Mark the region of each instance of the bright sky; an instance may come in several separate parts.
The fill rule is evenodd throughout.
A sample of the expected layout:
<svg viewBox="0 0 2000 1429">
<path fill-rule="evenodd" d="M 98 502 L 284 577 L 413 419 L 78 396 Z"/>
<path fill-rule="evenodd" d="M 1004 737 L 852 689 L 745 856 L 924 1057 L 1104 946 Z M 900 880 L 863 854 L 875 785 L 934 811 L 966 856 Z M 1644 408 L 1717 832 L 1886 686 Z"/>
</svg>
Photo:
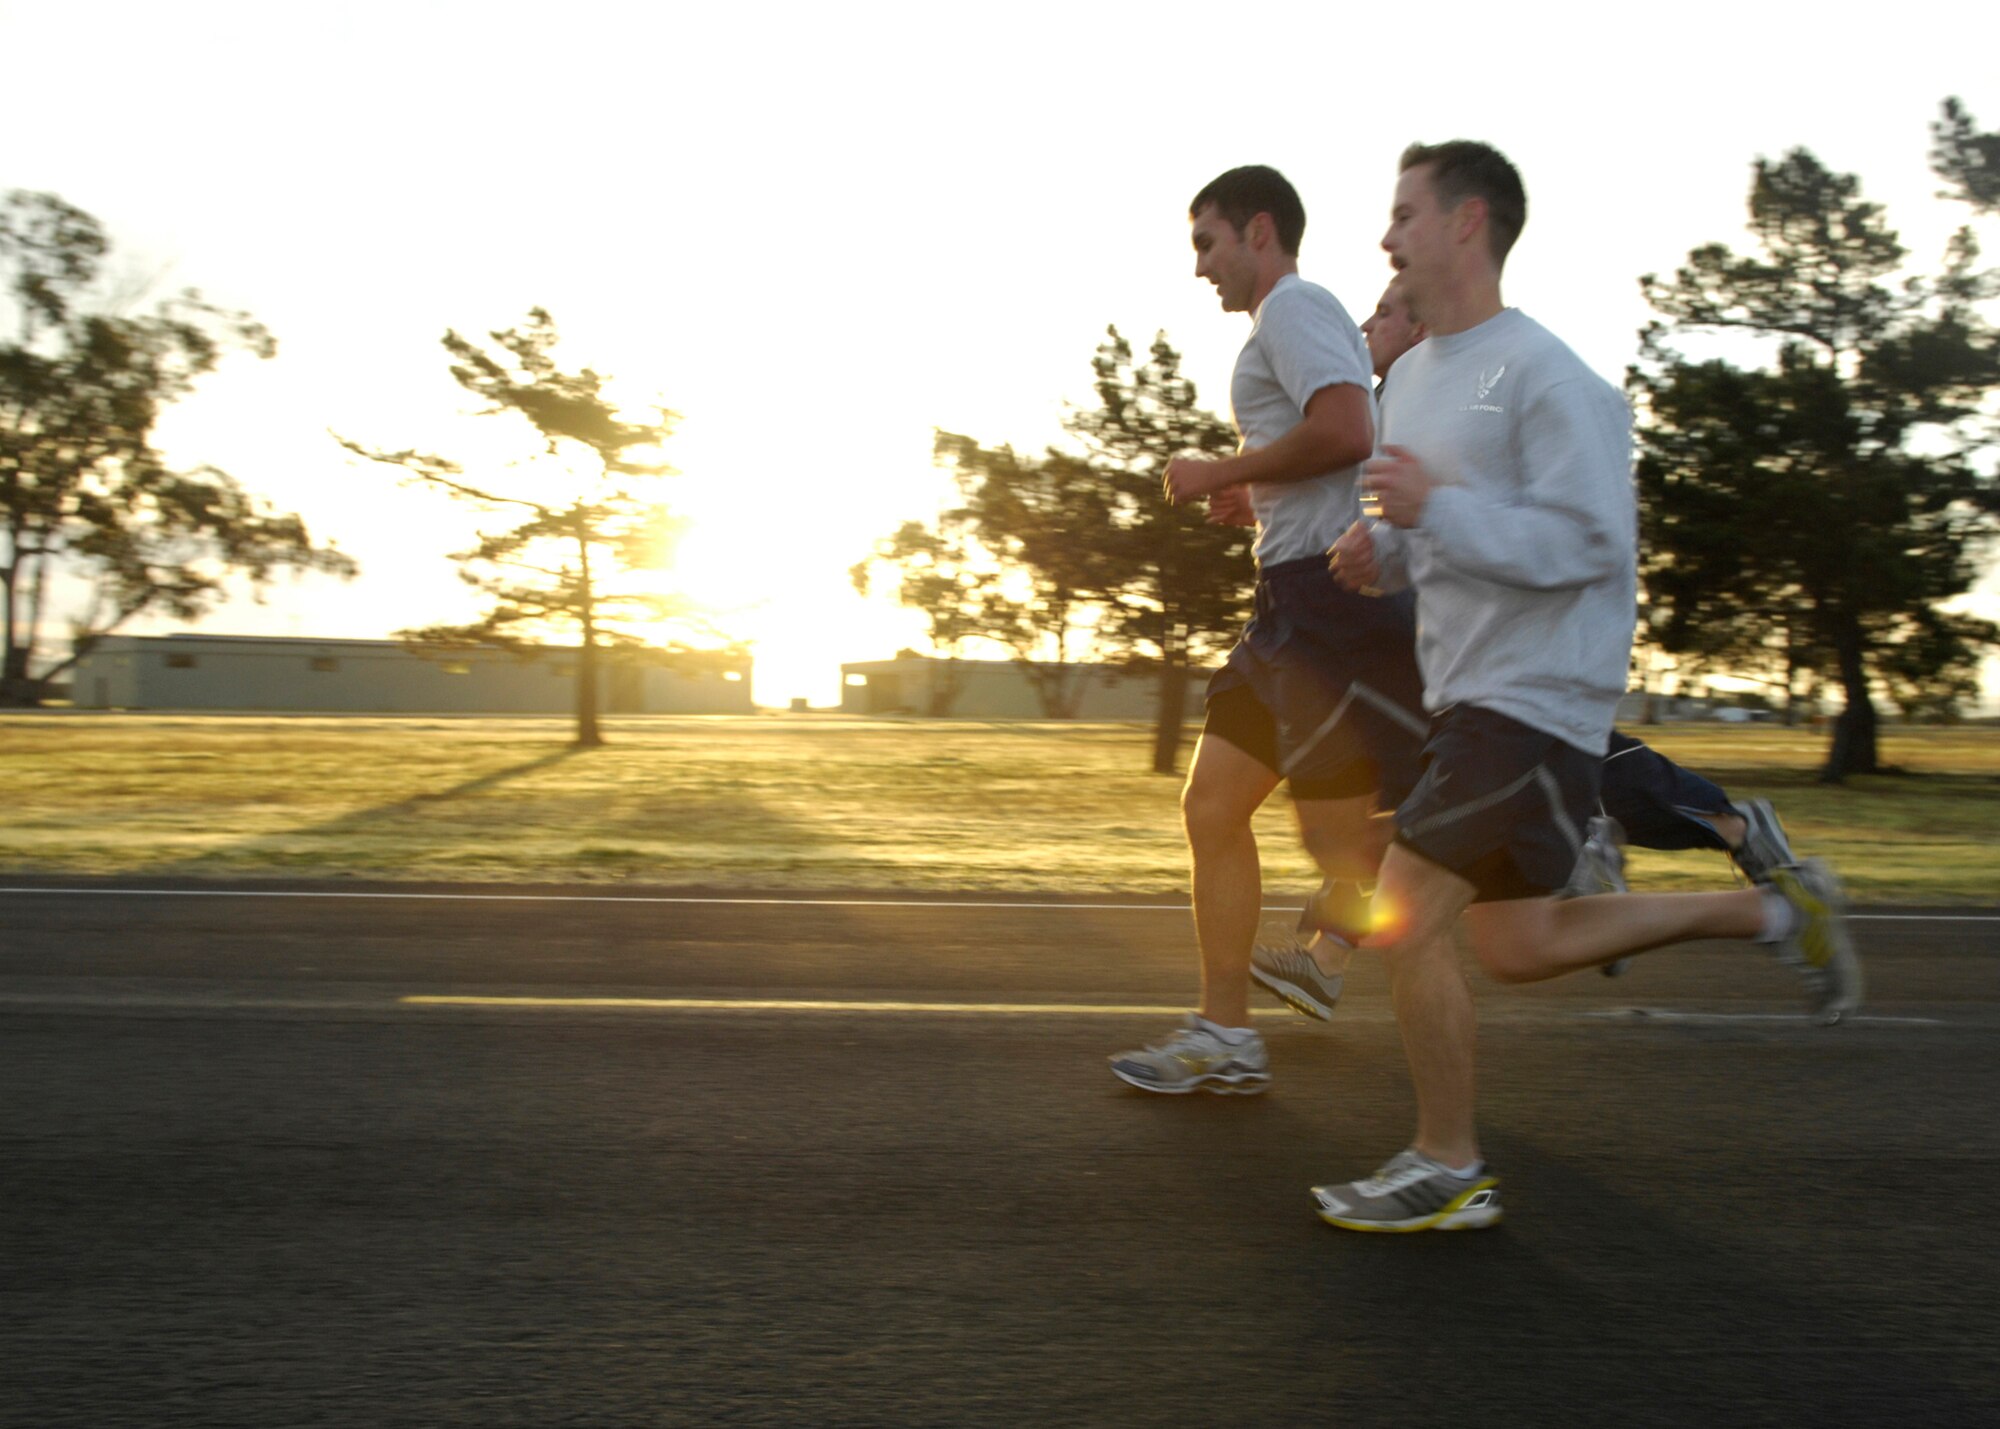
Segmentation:
<svg viewBox="0 0 2000 1429">
<path fill-rule="evenodd" d="M 1388 275 L 1378 241 L 1401 148 L 1413 139 L 1484 138 L 1523 169 L 1532 207 L 1505 291 L 1617 382 L 1647 314 L 1634 281 L 1711 239 L 1739 243 L 1751 160 L 1803 143 L 1831 167 L 1859 173 L 1927 267 L 1963 211 L 1932 200 L 1927 129 L 1945 95 L 1961 96 L 1984 128 L 2000 127 L 2000 13 L 1989 3 L 1908 3 L 1842 20 L 1793 6 L 1691 3 L 1669 9 L 1559 4 L 1349 7 L 1319 4 L 687 5 L 40 3 L 0 2 L 10 115 L 0 187 L 54 191 L 107 223 L 122 276 L 248 309 L 278 336 L 275 361 L 235 360 L 176 412 L 163 436 L 175 460 L 219 465 L 361 561 L 360 580 L 280 582 L 261 605 L 237 599 L 204 623 L 209 631 L 366 637 L 472 613 L 445 553 L 469 543 L 470 514 L 345 457 L 327 434 L 466 455 L 484 443 L 437 345 L 446 328 L 482 335 L 546 306 L 565 334 L 562 354 L 682 413 L 668 500 L 694 520 L 674 579 L 756 644 L 759 702 L 837 699 L 839 664 L 922 644 L 917 616 L 852 594 L 846 571 L 901 520 L 933 516 L 952 488 L 929 458 L 934 426 L 1033 450 L 1059 439 L 1062 403 L 1088 401 L 1091 351 L 1109 322 L 1141 344 L 1166 327 L 1210 408 L 1226 412 L 1228 371 L 1247 328 L 1192 277 L 1185 203 L 1202 182 L 1241 162 L 1273 163 L 1300 188 L 1310 216 L 1301 266 L 1362 317 Z"/>
</svg>

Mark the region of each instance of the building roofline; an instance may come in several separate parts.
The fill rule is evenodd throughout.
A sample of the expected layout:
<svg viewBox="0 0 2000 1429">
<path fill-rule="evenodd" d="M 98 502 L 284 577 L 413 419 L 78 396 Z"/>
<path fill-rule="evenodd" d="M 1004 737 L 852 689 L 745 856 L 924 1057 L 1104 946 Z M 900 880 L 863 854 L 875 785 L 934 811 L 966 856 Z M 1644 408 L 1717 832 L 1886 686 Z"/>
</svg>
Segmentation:
<svg viewBox="0 0 2000 1429">
<path fill-rule="evenodd" d="M 155 644 L 223 644 L 272 648 L 362 648 L 370 651 L 422 653 L 440 658 L 482 654 L 513 656 L 518 652 L 498 645 L 483 644 L 458 647 L 421 647 L 401 640 L 372 638 L 245 635 L 218 634 L 199 632 L 175 632 L 163 635 L 105 635 L 92 641 L 91 653 L 112 650 L 122 645 Z M 583 647 L 567 645 L 533 645 L 518 653 L 562 657 L 576 657 Z M 613 647 L 599 646 L 598 654 L 613 659 L 626 652 Z M 654 647 L 641 647 L 637 654 L 670 654 Z M 745 667 L 752 665 L 754 657 L 747 652 L 739 657 Z M 711 659 L 725 658 L 724 652 L 701 652 Z"/>
</svg>

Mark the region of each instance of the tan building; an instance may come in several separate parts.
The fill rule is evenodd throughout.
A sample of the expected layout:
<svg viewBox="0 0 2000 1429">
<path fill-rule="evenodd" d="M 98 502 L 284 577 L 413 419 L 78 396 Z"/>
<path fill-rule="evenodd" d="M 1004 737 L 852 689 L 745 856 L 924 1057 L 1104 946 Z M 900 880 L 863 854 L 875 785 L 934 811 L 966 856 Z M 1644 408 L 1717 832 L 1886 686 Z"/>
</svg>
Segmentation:
<svg viewBox="0 0 2000 1429">
<path fill-rule="evenodd" d="M 574 709 L 576 648 L 554 646 L 523 658 L 493 648 L 423 657 L 399 641 L 176 634 L 162 637 L 105 636 L 79 660 L 71 675 L 72 702 L 78 708 L 376 713 L 569 714 Z M 600 656 L 600 711 L 605 714 L 751 714 L 751 658 L 746 656 L 705 656 L 700 668 L 678 669 L 636 658 Z"/>
<path fill-rule="evenodd" d="M 894 714 L 976 719 L 1048 719 L 1030 674 L 1012 660 L 948 660 L 907 653 L 891 660 L 842 664 L 841 712 L 862 715 Z M 1086 720 L 1152 720 L 1157 712 L 1157 675 L 1082 663 L 1067 667 L 1068 677 L 1076 682 L 1077 703 L 1074 718 Z M 1730 718 L 1709 699 L 1654 697 L 1654 719 L 1672 722 Z M 1635 690 L 1621 698 L 1616 717 L 1620 727 L 1640 725 L 1646 718 L 1647 696 Z M 1190 721 L 1201 719 L 1206 682 L 1211 670 L 1190 671 L 1186 711 Z"/>
<path fill-rule="evenodd" d="M 894 660 L 842 664 L 841 712 L 868 715 L 893 714 L 982 719 L 1042 719 L 1050 717 L 1030 672 L 1013 660 L 949 660 L 904 653 Z M 1065 691 L 1074 697 L 1073 718 L 1085 720 L 1151 720 L 1158 710 L 1158 674 L 1096 664 L 1050 665 L 1037 666 L 1037 673 L 1049 679 L 1062 678 Z M 1209 670 L 1189 672 L 1188 718 L 1198 718 Z"/>
</svg>

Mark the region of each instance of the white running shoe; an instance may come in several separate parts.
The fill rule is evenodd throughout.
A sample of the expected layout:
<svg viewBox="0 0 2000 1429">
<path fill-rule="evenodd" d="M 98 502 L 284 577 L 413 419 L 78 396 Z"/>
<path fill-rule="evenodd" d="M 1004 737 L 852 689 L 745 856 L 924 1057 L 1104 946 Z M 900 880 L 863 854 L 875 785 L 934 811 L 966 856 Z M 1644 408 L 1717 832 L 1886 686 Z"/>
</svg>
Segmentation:
<svg viewBox="0 0 2000 1429">
<path fill-rule="evenodd" d="M 1797 859 L 1771 804 L 1762 798 L 1731 803 L 1730 810 L 1745 821 L 1745 834 L 1742 844 L 1730 853 L 1734 863 L 1752 883 L 1767 883 L 1774 868 L 1798 864 Z"/>
<path fill-rule="evenodd" d="M 1624 893 L 1630 891 L 1624 875 L 1623 828 L 1615 818 L 1601 816 L 1590 819 L 1585 839 L 1569 881 L 1557 897 L 1566 898 Z M 1630 958 L 1621 958 L 1598 968 L 1605 977 L 1619 977 L 1629 969 Z"/>
<path fill-rule="evenodd" d="M 1268 1052 L 1261 1035 L 1252 1030 L 1233 1042 L 1219 1035 L 1221 1028 L 1191 1013 L 1184 1026 L 1159 1043 L 1110 1058 L 1112 1073 L 1130 1086 L 1156 1093 L 1183 1094 L 1199 1090 L 1225 1094 L 1254 1094 L 1267 1090 L 1270 1080 Z"/>
</svg>

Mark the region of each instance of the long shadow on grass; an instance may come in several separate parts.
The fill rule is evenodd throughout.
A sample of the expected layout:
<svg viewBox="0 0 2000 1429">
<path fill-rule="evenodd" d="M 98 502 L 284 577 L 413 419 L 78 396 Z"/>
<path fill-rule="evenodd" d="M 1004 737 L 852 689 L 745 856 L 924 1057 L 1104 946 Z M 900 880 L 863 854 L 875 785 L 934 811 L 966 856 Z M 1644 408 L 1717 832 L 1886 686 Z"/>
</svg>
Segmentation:
<svg viewBox="0 0 2000 1429">
<path fill-rule="evenodd" d="M 668 801 L 636 818 L 611 808 L 608 791 L 564 790 L 541 800 L 527 792 L 516 805 L 470 806 L 469 801 L 564 764 L 587 752 L 567 747 L 439 789 L 429 790 L 312 824 L 259 833 L 226 845 L 136 868 L 133 873 L 190 876 L 280 871 L 311 875 L 365 874 L 411 877 L 411 864 L 384 866 L 394 855 L 381 842 L 390 839 L 418 855 L 418 875 L 453 877 L 454 864 L 475 863 L 495 877 L 519 876 L 531 869 L 533 879 L 672 877 L 689 871 L 675 854 L 691 844 L 719 855 L 721 877 L 740 876 L 729 849 L 798 849 L 826 840 L 732 787 L 719 787 L 712 795 Z M 553 847 L 531 848 L 520 841 L 536 834 L 575 836 Z M 635 837 L 679 848 L 646 847 L 624 842 Z M 450 856 L 462 848 L 466 861 Z"/>
<path fill-rule="evenodd" d="M 195 875 L 239 866 L 247 856 L 259 864 L 286 863 L 321 871 L 338 871 L 322 851 L 301 858 L 290 847 L 301 838 L 317 846 L 371 830 L 473 796 L 560 765 L 581 751 L 566 747 L 530 760 L 475 776 L 449 788 L 418 793 L 398 800 L 345 814 L 322 823 L 256 836 L 193 856 L 150 865 L 143 872 L 165 875 Z M 259 853 L 275 856 L 269 859 L 256 859 Z"/>
</svg>

